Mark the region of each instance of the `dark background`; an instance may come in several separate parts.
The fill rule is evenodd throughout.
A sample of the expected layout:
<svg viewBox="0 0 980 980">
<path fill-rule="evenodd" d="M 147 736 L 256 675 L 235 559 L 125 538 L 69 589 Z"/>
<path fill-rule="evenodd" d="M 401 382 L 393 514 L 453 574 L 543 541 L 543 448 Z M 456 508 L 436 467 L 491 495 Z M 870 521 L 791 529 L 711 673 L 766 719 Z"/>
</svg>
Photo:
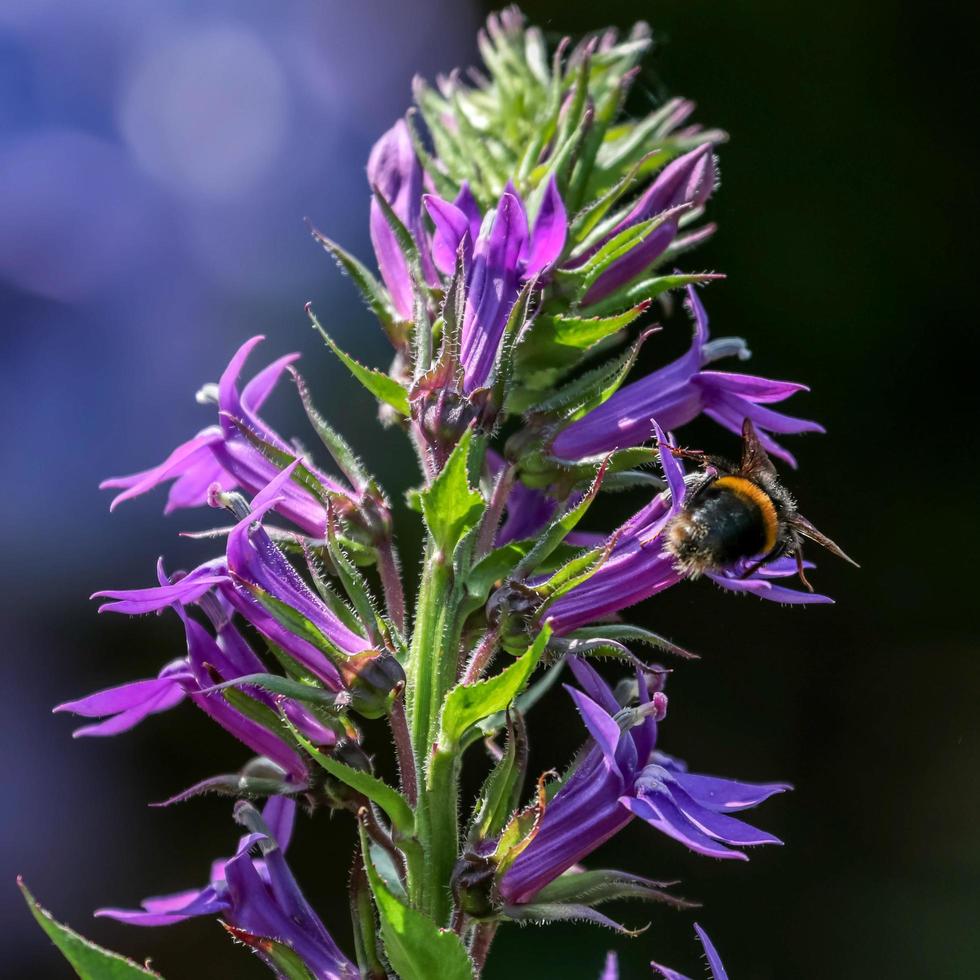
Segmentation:
<svg viewBox="0 0 980 980">
<path fill-rule="evenodd" d="M 703 294 L 717 334 L 746 335 L 755 353 L 751 370 L 813 385 L 793 409 L 825 422 L 830 433 L 792 440 L 802 468 L 788 479 L 810 517 L 863 563 L 860 573 L 823 555 L 813 579 L 838 605 L 790 609 L 720 594 L 705 583 L 676 589 L 643 608 L 644 621 L 704 655 L 675 672 L 662 744 L 701 771 L 794 782 L 796 791 L 765 804 L 757 821 L 787 841 L 744 864 L 697 859 L 642 825 L 631 826 L 591 862 L 682 880 L 735 977 L 972 977 L 980 964 L 980 751 L 977 716 L 980 669 L 970 589 L 976 547 L 975 322 L 977 16 L 973 5 L 716 3 L 525 3 L 527 14 L 555 35 L 649 18 L 659 41 L 633 110 L 671 93 L 697 99 L 699 120 L 733 134 L 721 153 L 722 186 L 710 208 L 721 232 L 691 262 L 729 274 Z M 8 0 L 0 10 L 0 415 L 4 421 L 4 796 L 0 877 L 5 969 L 21 979 L 70 975 L 21 906 L 12 880 L 19 871 L 52 911 L 97 941 L 153 962 L 168 977 L 266 975 L 209 920 L 149 931 L 88 918 L 92 908 L 203 883 L 210 859 L 235 845 L 229 803 L 211 798 L 161 812 L 143 804 L 243 761 L 243 753 L 188 706 L 115 739 L 70 741 L 71 720 L 48 715 L 50 705 L 129 678 L 151 675 L 182 648 L 175 621 L 96 617 L 91 591 L 149 583 L 157 553 L 187 568 L 205 553 L 175 531 L 209 524 L 208 513 L 161 518 L 162 495 L 130 503 L 110 518 L 98 479 L 152 464 L 211 418 L 191 397 L 248 335 L 267 332 L 266 359 L 299 348 L 318 399 L 396 494 L 409 482 L 411 461 L 396 435 L 375 428 L 371 404 L 321 352 L 301 311 L 309 298 L 344 345 L 372 363 L 384 363 L 385 341 L 301 224 L 303 214 L 367 258 L 365 162 L 370 143 L 407 105 L 410 77 L 472 62 L 480 9 L 444 0 L 398 4 Z M 613 912 L 652 929 L 632 942 L 586 927 L 502 931 L 486 976 L 597 977 L 605 948 L 619 949 L 626 977 L 645 977 L 651 956 L 699 976 L 690 914 L 632 905 Z M 348 936 L 343 892 L 351 828 L 323 817 L 301 823 L 292 859 L 305 889 L 341 941 Z M 557 694 L 533 732 L 539 768 L 565 761 L 581 737 L 572 709 Z M 732 452 L 735 439 L 708 426 L 692 427 L 687 442 Z M 285 431 L 301 429 L 285 386 L 271 413 Z M 675 316 L 651 365 L 688 329 Z M 410 556 L 418 535 L 405 517 L 401 545 Z"/>
</svg>

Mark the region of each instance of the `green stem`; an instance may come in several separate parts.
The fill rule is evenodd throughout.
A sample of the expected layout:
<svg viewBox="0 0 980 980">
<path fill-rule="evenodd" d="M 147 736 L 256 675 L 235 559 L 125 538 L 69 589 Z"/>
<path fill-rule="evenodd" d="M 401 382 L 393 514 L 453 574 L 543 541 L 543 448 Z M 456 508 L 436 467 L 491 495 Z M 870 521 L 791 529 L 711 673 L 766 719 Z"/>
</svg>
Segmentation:
<svg viewBox="0 0 980 980">
<path fill-rule="evenodd" d="M 420 772 L 418 780 L 417 836 L 426 857 L 420 874 L 410 875 L 409 894 L 412 902 L 441 925 L 448 924 L 451 907 L 451 876 L 458 852 L 458 772 L 455 757 L 436 750 L 440 710 L 446 695 L 455 682 L 461 626 L 457 612 L 459 603 L 450 562 L 430 540 L 427 548 L 408 662 L 406 666 L 408 702 L 406 706 L 413 749 Z"/>
</svg>

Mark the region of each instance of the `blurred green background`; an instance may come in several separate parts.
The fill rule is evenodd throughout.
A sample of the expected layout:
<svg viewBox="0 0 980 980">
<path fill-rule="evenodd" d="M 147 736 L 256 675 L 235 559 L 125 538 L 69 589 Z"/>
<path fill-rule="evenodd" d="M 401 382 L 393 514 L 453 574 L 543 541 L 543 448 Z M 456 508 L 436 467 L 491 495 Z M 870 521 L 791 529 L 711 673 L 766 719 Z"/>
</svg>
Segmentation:
<svg viewBox="0 0 980 980">
<path fill-rule="evenodd" d="M 758 820 L 788 845 L 755 852 L 749 864 L 698 859 L 644 826 L 631 826 L 590 862 L 682 881 L 734 978 L 967 978 L 980 973 L 980 662 L 971 583 L 977 540 L 975 254 L 979 160 L 975 145 L 979 9 L 969 4 L 701 2 L 527 3 L 523 9 L 552 36 L 649 19 L 658 41 L 631 106 L 638 113 L 670 93 L 696 99 L 698 121 L 726 129 L 733 138 L 720 152 L 722 184 L 709 209 L 721 230 L 689 263 L 728 274 L 703 293 L 715 333 L 745 335 L 754 352 L 751 370 L 812 385 L 793 410 L 824 422 L 829 434 L 792 440 L 801 470 L 787 477 L 806 514 L 863 564 L 859 572 L 820 554 L 813 580 L 837 605 L 789 609 L 721 594 L 706 583 L 675 589 L 642 608 L 641 620 L 703 655 L 675 671 L 661 744 L 700 771 L 793 782 L 797 790 L 767 803 Z M 318 399 L 396 494 L 415 477 L 409 452 L 373 425 L 371 405 L 317 348 L 301 314 L 308 298 L 363 359 L 383 364 L 385 342 L 301 226 L 303 212 L 366 257 L 367 195 L 361 172 L 371 141 L 407 104 L 410 77 L 475 61 L 473 33 L 485 10 L 446 0 L 395 14 L 393 5 L 225 3 L 169 4 L 190 32 L 228 21 L 265 37 L 287 64 L 307 21 L 317 27 L 303 57 L 341 64 L 335 76 L 315 83 L 321 102 L 288 103 L 289 136 L 269 177 L 269 195 L 293 187 L 274 220 L 263 216 L 221 245 L 251 277 L 246 286 L 225 274 L 187 315 L 167 314 L 139 292 L 109 314 L 88 297 L 62 296 L 13 275 L 0 231 L 5 416 L 16 448 L 4 588 L 8 624 L 3 916 L 16 938 L 11 977 L 69 976 L 18 904 L 12 874 L 20 871 L 52 910 L 101 943 L 153 961 L 166 977 L 264 977 L 264 971 L 209 921 L 144 932 L 87 916 L 99 904 L 133 905 L 144 895 L 193 886 L 236 838 L 226 801 L 208 799 L 163 812 L 143 807 L 202 776 L 241 764 L 241 752 L 190 709 L 147 723 L 124 739 L 71 743 L 67 720 L 48 716 L 50 704 L 151 671 L 181 648 L 176 622 L 98 618 L 84 596 L 98 588 L 148 582 L 157 552 L 186 567 L 200 554 L 175 538 L 175 530 L 208 525 L 208 514 L 158 518 L 159 497 L 109 516 L 93 485 L 99 476 L 147 465 L 206 421 L 189 399 L 240 340 L 260 330 L 270 335 L 269 356 L 300 348 Z M 647 976 L 650 957 L 700 976 L 690 914 L 630 904 L 612 913 L 649 931 L 630 941 L 584 926 L 502 930 L 485 976 L 596 978 L 606 949 L 620 952 L 624 978 Z M 73 69 L 23 28 L 61 9 L 15 3 L 0 18 L 0 54 L 18 95 L 48 72 L 76 126 L 100 129 L 94 107 L 110 96 L 65 74 Z M 347 939 L 345 881 L 351 831 L 343 819 L 302 822 L 292 857 L 306 891 L 338 938 Z M 570 757 L 581 727 L 559 693 L 532 727 L 533 765 L 544 769 Z M 204 296 L 205 286 L 153 259 L 144 275 L 170 294 Z M 643 354 L 652 366 L 683 342 L 687 328 L 679 312 Z M 64 44 L 95 60 L 110 31 L 97 17 Z M 732 453 L 735 439 L 708 425 L 688 429 L 686 443 Z M 296 258 L 278 275 L 243 242 L 249 236 Z M 6 148 L 26 125 L 11 95 L 0 114 Z M 307 138 L 315 142 L 316 172 L 294 179 Z M 286 395 L 276 405 L 282 429 L 300 429 Z M 417 532 L 405 517 L 401 548 L 410 556 Z M 335 141 L 308 128 L 321 116 Z"/>
</svg>

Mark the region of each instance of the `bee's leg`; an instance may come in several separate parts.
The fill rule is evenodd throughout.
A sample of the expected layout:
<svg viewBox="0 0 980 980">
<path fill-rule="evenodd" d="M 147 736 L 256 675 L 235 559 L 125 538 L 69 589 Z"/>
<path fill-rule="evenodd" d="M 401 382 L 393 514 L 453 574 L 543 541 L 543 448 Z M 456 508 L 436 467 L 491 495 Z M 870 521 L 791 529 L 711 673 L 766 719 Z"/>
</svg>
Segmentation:
<svg viewBox="0 0 980 980">
<path fill-rule="evenodd" d="M 761 568 L 782 556 L 786 550 L 786 543 L 780 543 L 768 553 L 748 567 L 741 575 L 740 578 L 748 578 Z"/>
<path fill-rule="evenodd" d="M 688 449 L 683 447 L 673 446 L 665 442 L 657 441 L 657 449 L 665 449 L 676 458 L 689 460 L 702 467 L 710 466 L 723 473 L 733 472 L 732 464 L 725 458 L 699 450 Z"/>
<path fill-rule="evenodd" d="M 795 551 L 795 555 L 797 568 L 797 573 L 800 580 L 809 592 L 813 593 L 814 589 L 812 585 L 806 577 L 804 569 L 802 548 L 798 541 Z"/>
</svg>

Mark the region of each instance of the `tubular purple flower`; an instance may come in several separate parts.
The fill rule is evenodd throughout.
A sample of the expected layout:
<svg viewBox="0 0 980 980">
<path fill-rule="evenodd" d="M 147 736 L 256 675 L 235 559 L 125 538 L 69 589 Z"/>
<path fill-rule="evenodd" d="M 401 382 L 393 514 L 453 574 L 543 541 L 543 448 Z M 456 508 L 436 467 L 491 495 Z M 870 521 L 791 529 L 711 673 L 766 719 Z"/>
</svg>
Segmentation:
<svg viewBox="0 0 980 980">
<path fill-rule="evenodd" d="M 590 577 L 554 602 L 547 610 L 557 636 L 611 616 L 681 582 L 686 576 L 664 547 L 663 531 L 670 519 L 678 513 L 684 501 L 685 487 L 683 466 L 664 446 L 668 445 L 667 437 L 656 423 L 652 423 L 654 433 L 661 447 L 660 458 L 668 487 L 613 533 L 614 544 L 609 556 Z M 741 565 L 721 573 L 708 575 L 716 584 L 731 591 L 752 593 L 772 601 L 797 604 L 832 602 L 827 596 L 794 590 L 774 584 L 772 580 L 796 574 L 796 563 L 788 558 L 773 561 L 743 578 L 746 568 Z"/>
<path fill-rule="evenodd" d="M 582 305 L 587 306 L 603 299 L 641 274 L 655 262 L 677 236 L 681 213 L 703 206 L 714 189 L 716 177 L 712 144 L 705 143 L 668 164 L 625 217 L 599 242 L 583 255 L 576 258 L 575 264 L 579 264 L 600 248 L 607 241 L 629 227 L 673 210 L 678 211 L 651 231 L 639 245 L 631 249 L 602 273 L 583 298 Z"/>
<path fill-rule="evenodd" d="M 722 963 L 719 955 L 711 940 L 704 929 L 695 922 L 694 928 L 702 946 L 710 971 L 710 980 L 728 980 L 728 975 Z M 651 962 L 651 967 L 667 980 L 690 980 L 680 973 L 655 962 Z"/>
<path fill-rule="evenodd" d="M 225 922 L 251 935 L 275 940 L 293 949 L 318 980 L 354 980 L 358 975 L 356 967 L 342 952 L 302 894 L 284 858 L 292 830 L 296 803 L 290 798 L 271 797 L 260 818 L 247 804 L 236 805 L 236 817 L 246 812 L 248 824 L 263 829 L 242 835 L 234 857 L 213 862 L 209 883 L 202 888 L 145 899 L 138 910 L 103 908 L 96 915 L 139 926 L 167 926 L 198 916 L 219 915 Z M 257 849 L 261 856 L 252 856 Z"/>
<path fill-rule="evenodd" d="M 573 657 L 568 660 L 583 691 L 566 686 L 591 736 L 585 756 L 548 805 L 532 840 L 509 866 L 498 883 L 499 894 L 509 905 L 530 903 L 543 887 L 584 858 L 636 816 L 698 853 L 714 857 L 747 859 L 738 848 L 780 841 L 729 814 L 755 806 L 789 787 L 784 784 L 756 784 L 687 773 L 684 765 L 656 751 L 658 724 L 666 714 L 666 696 L 661 692 L 650 692 L 644 672 L 637 671 L 639 707 L 622 709 L 607 684 L 588 663 Z"/>
<path fill-rule="evenodd" d="M 464 374 L 464 391 L 468 394 L 487 383 L 494 365 L 509 315 L 524 283 L 545 276 L 563 252 L 568 229 L 566 213 L 553 176 L 546 187 L 533 229 L 529 231 L 525 206 L 513 185 L 509 183 L 495 209 L 487 213 L 474 240 L 474 230 L 479 209 L 465 186 L 453 204 L 427 194 L 423 200 L 434 224 L 433 255 L 437 266 L 444 275 L 452 275 L 457 252 L 462 244 L 466 279 L 466 300 L 461 339 L 461 358 Z"/>
<path fill-rule="evenodd" d="M 228 570 L 236 585 L 223 593 L 236 610 L 271 641 L 281 646 L 334 691 L 341 690 L 343 683 L 336 665 L 312 643 L 284 627 L 257 599 L 255 590 L 264 593 L 306 619 L 341 656 L 350 656 L 370 650 L 372 645 L 365 637 L 348 627 L 305 583 L 282 552 L 272 541 L 262 525 L 262 519 L 267 512 L 277 507 L 283 487 L 290 485 L 292 473 L 298 460 L 279 473 L 270 484 L 253 498 L 250 513 L 233 528 L 228 537 L 227 548 Z"/>
<path fill-rule="evenodd" d="M 377 142 L 370 153 L 367 168 L 368 183 L 381 194 L 412 236 L 419 249 L 423 273 L 428 283 L 435 286 L 438 282 L 429 254 L 421 218 L 423 179 L 422 169 L 413 147 L 407 123 L 401 118 Z M 370 233 L 380 272 L 396 311 L 403 320 L 412 320 L 415 288 L 405 258 L 378 202 L 372 198 L 370 212 Z"/>
<path fill-rule="evenodd" d="M 730 431 L 740 434 L 745 417 L 752 420 L 767 451 L 795 466 L 795 458 L 772 438 L 772 433 L 789 434 L 825 431 L 818 423 L 785 415 L 766 407 L 807 389 L 805 385 L 742 374 L 705 370 L 706 366 L 718 358 L 742 350 L 741 341 L 726 339 L 710 342 L 707 314 L 693 287 L 688 287 L 687 307 L 693 318 L 695 327 L 692 345 L 686 353 L 670 364 L 622 388 L 596 409 L 562 429 L 552 441 L 549 451 L 562 460 L 576 460 L 605 454 L 614 450 L 642 444 L 652 437 L 651 419 L 656 419 L 666 431 L 677 429 L 704 413 Z"/>
<path fill-rule="evenodd" d="M 67 711 L 87 717 L 104 717 L 105 721 L 76 730 L 73 737 L 114 735 L 132 728 L 150 714 L 162 712 L 176 706 L 187 697 L 228 732 L 255 752 L 272 760 L 298 785 L 306 782 L 308 770 L 301 756 L 284 740 L 235 708 L 219 693 L 210 691 L 215 684 L 266 671 L 266 667 L 234 625 L 216 599 L 206 600 L 203 595 L 198 601 L 204 603 L 216 627 L 216 636 L 212 636 L 205 627 L 190 617 L 180 601 L 170 602 L 184 626 L 188 650 L 187 657 L 167 665 L 155 679 L 135 681 L 57 706 L 54 711 Z M 277 698 L 254 686 L 248 686 L 247 694 L 276 713 L 282 710 L 303 734 L 318 745 L 334 745 L 337 736 L 302 704 L 290 698 Z M 173 587 L 159 563 L 158 575 L 161 590 Z"/>
<path fill-rule="evenodd" d="M 299 358 L 298 354 L 285 355 L 264 368 L 239 391 L 238 381 L 249 355 L 264 338 L 258 335 L 244 343 L 232 358 L 217 384 L 216 399 L 219 411 L 219 425 L 208 428 L 178 447 L 159 466 L 127 476 L 106 479 L 100 488 L 124 488 L 110 504 L 110 509 L 173 479 L 165 511 L 169 513 L 179 508 L 201 506 L 207 503 L 208 488 L 217 481 L 227 490 L 239 488 L 254 494 L 264 487 L 278 474 L 278 468 L 241 433 L 235 419 L 261 439 L 283 452 L 294 454 L 295 450 L 262 420 L 258 413 L 287 367 Z M 307 533 L 321 538 L 325 532 L 326 512 L 323 504 L 297 483 L 282 489 L 276 510 Z M 308 467 L 322 484 L 324 491 L 354 500 L 352 490 L 321 471 Z"/>
</svg>

